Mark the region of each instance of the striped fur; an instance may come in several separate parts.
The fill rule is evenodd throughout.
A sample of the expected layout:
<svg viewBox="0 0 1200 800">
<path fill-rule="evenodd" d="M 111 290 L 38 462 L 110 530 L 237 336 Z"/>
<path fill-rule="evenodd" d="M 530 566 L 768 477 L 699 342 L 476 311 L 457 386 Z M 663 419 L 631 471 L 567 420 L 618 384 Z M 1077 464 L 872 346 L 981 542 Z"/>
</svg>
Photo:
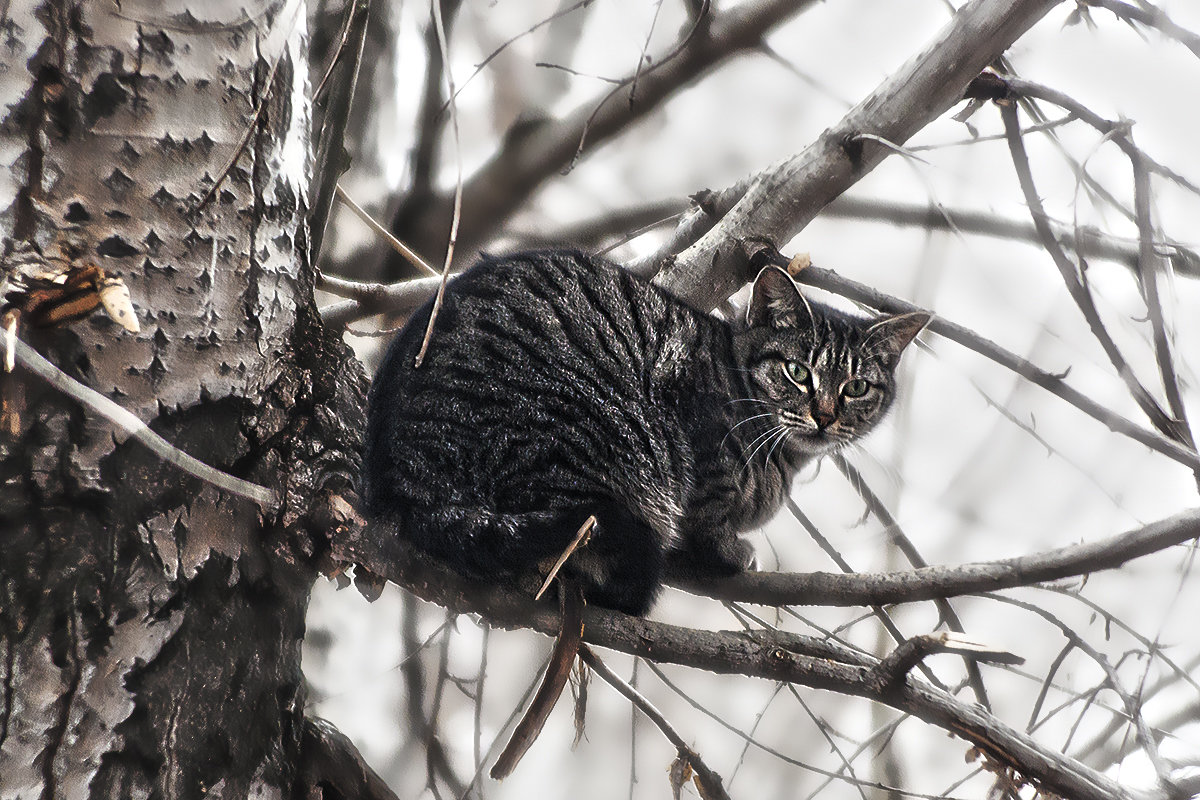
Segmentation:
<svg viewBox="0 0 1200 800">
<path fill-rule="evenodd" d="M 364 488 L 369 511 L 421 548 L 467 575 L 510 582 L 560 554 L 589 514 L 599 521 L 588 544 L 567 562 L 592 602 L 637 614 L 646 612 L 666 576 L 698 578 L 735 573 L 750 566 L 753 550 L 737 536 L 777 512 L 791 477 L 800 465 L 866 432 L 892 402 L 895 360 L 924 320 L 866 320 L 805 302 L 785 273 L 772 269 L 758 279 L 747 325 L 736 329 L 605 261 L 562 249 L 486 260 L 457 278 L 448 288 L 424 365 L 412 368 L 430 314 L 427 306 L 397 335 L 375 377 L 370 397 Z M 872 382 L 869 395 L 852 400 L 835 394 L 852 374 Z M 798 385 L 783 366 L 791 358 L 812 366 L 813 386 Z M 835 419 L 819 426 L 818 401 L 833 409 Z"/>
</svg>

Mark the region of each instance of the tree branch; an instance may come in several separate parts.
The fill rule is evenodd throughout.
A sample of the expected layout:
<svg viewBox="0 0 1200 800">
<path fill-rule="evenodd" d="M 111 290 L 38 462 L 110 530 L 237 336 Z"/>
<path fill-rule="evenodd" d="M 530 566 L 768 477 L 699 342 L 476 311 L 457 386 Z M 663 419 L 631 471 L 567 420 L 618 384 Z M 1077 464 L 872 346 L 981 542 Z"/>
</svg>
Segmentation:
<svg viewBox="0 0 1200 800">
<path fill-rule="evenodd" d="M 16 361 L 57 389 L 115 425 L 150 449 L 158 457 L 190 475 L 231 494 L 250 500 L 269 512 L 277 511 L 282 504 L 279 495 L 271 489 L 231 475 L 202 462 L 179 449 L 151 429 L 134 414 L 98 392 L 72 378 L 23 341 L 14 338 L 10 341 L 14 348 Z"/>
<path fill-rule="evenodd" d="M 627 699 L 657 727 L 697 774 L 709 793 L 705 796 L 715 800 L 729 800 L 729 796 L 724 788 L 721 777 L 706 764 L 698 753 L 691 747 L 652 703 L 632 686 L 609 668 L 591 649 L 584 645 L 579 650 L 580 658 L 601 678 Z"/>
<path fill-rule="evenodd" d="M 1119 567 L 1129 561 L 1200 537 L 1200 509 L 1192 509 L 1135 530 L 1097 541 L 1015 558 L 950 567 L 936 566 L 908 571 L 880 574 L 786 573 L 750 573 L 705 583 L 703 587 L 688 585 L 689 590 L 722 600 L 746 602 L 772 606 L 793 605 L 855 606 L 922 601 L 990 591 L 1062 579 Z"/>
<path fill-rule="evenodd" d="M 801 153 L 761 173 L 719 223 L 680 255 L 659 254 L 667 265 L 656 280 L 667 289 L 704 308 L 711 308 L 748 281 L 746 258 L 733 243 L 752 237 L 785 243 L 808 224 L 829 202 L 844 192 L 893 151 L 887 147 L 859 138 L 864 132 L 899 145 L 962 98 L 964 89 L 979 72 L 1055 5 L 1059 0 L 974 0 L 959 10 L 935 40 Z"/>
<path fill-rule="evenodd" d="M 1063 376 L 1048 372 L 966 328 L 936 316 L 928 324 L 927 329 L 945 337 L 1009 369 L 1066 401 L 1112 430 L 1122 434 L 1194 470 L 1200 469 L 1200 458 L 1195 451 L 1154 431 L 1142 427 L 1101 405 L 1068 384 Z M 798 282 L 827 290 L 888 313 L 903 313 L 920 310 L 917 306 L 895 298 L 824 269 L 808 267 L 795 276 Z M 777 264 L 787 262 L 776 254 Z"/>
<path fill-rule="evenodd" d="M 830 203 L 820 214 L 824 217 L 873 220 L 928 229 L 968 233 L 1040 244 L 1041 240 L 1032 221 L 1006 219 L 993 213 L 934 207 L 928 205 L 843 195 Z M 1081 257 L 1091 257 L 1112 260 L 1135 270 L 1139 257 L 1139 242 L 1110 235 L 1092 228 L 1076 229 L 1059 221 L 1047 219 L 1054 237 Z M 1175 275 L 1192 278 L 1200 277 L 1200 253 L 1160 238 L 1152 241 L 1154 253 L 1173 262 Z"/>
<path fill-rule="evenodd" d="M 877 659 L 861 654 L 845 654 L 844 649 L 814 638 L 776 631 L 733 632 L 697 630 L 629 616 L 597 607 L 585 612 L 584 641 L 662 663 L 678 664 L 721 674 L 737 674 L 807 686 L 883 702 L 966 739 L 1001 764 L 1014 769 L 1042 789 L 1080 800 L 1152 797 L 1130 791 L 1110 779 L 1015 730 L 975 706 L 963 703 L 950 695 L 911 679 L 900 687 L 882 685 Z M 334 541 L 334 557 L 383 576 L 427 600 L 461 613 L 479 613 L 492 624 L 507 628 L 526 627 L 551 636 L 559 629 L 559 615 L 552 607 L 505 588 L 466 579 L 419 553 L 394 533 L 371 523 Z"/>
<path fill-rule="evenodd" d="M 1033 181 L 1032 172 L 1017 119 L 1017 106 L 1008 103 L 1000 108 L 1016 174 L 1027 205 L 1044 247 L 1058 269 L 1068 293 L 1079 309 L 1093 335 L 1137 404 L 1158 430 L 1183 444 L 1190 446 L 1174 421 L 1162 408 L 1154 397 L 1141 383 L 1104 325 L 1086 282 L 1054 237 L 1047 222 L 1047 217 Z"/>
<path fill-rule="evenodd" d="M 620 93 L 584 103 L 564 119 L 542 120 L 510 131 L 499 151 L 463 184 L 463 206 L 465 210 L 458 236 L 460 252 L 469 254 L 481 245 L 542 182 L 565 169 L 579 155 L 581 139 L 586 135 L 583 152 L 590 152 L 633 122 L 659 107 L 665 100 L 737 54 L 753 50 L 772 28 L 812 5 L 815 0 L 751 0 L 706 21 L 674 60 L 661 62 L 657 69 L 640 73 L 637 86 L 637 103 L 620 102 Z M 436 252 L 449 227 L 453 202 L 449 195 L 440 195 L 414 210 L 411 215 L 392 219 L 392 231 L 420 252 Z M 389 275 L 401 265 L 392 254 L 387 254 L 382 274 Z"/>
</svg>

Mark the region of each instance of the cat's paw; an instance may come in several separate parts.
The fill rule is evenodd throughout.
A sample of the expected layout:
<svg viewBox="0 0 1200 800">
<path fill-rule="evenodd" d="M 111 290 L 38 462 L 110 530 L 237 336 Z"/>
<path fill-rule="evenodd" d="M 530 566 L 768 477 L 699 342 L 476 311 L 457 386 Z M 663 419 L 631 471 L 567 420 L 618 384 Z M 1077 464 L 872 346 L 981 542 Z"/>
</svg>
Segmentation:
<svg viewBox="0 0 1200 800">
<path fill-rule="evenodd" d="M 749 571 L 760 571 L 761 565 L 755 548 L 748 542 L 742 539 L 737 539 L 735 546 L 736 555 L 735 563 L 740 563 L 740 571 L 744 572 Z"/>
</svg>

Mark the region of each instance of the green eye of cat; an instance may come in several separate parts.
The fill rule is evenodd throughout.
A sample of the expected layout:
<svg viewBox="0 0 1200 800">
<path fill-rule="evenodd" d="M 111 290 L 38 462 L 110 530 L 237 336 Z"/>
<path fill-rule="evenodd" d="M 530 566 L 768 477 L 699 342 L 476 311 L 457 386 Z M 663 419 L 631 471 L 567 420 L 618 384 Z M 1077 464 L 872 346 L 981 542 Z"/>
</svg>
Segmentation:
<svg viewBox="0 0 1200 800">
<path fill-rule="evenodd" d="M 809 369 L 803 364 L 797 361 L 786 361 L 785 368 L 789 376 L 798 383 L 802 383 L 808 380 L 810 373 Z"/>
<path fill-rule="evenodd" d="M 855 398 L 864 396 L 870 388 L 870 384 L 864 379 L 857 378 L 849 381 L 843 386 L 842 392 L 846 397 Z"/>
</svg>

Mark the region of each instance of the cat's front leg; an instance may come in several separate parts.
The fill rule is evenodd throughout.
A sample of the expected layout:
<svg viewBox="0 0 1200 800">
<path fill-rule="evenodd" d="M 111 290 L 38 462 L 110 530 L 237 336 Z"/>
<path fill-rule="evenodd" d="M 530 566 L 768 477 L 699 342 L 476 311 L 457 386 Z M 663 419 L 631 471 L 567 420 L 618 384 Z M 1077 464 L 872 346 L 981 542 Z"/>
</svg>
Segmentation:
<svg viewBox="0 0 1200 800">
<path fill-rule="evenodd" d="M 682 545 L 668 554 L 666 568 L 667 578 L 702 580 L 706 578 L 727 577 L 755 568 L 755 551 L 752 545 L 727 527 L 692 532 L 685 536 Z"/>
</svg>

